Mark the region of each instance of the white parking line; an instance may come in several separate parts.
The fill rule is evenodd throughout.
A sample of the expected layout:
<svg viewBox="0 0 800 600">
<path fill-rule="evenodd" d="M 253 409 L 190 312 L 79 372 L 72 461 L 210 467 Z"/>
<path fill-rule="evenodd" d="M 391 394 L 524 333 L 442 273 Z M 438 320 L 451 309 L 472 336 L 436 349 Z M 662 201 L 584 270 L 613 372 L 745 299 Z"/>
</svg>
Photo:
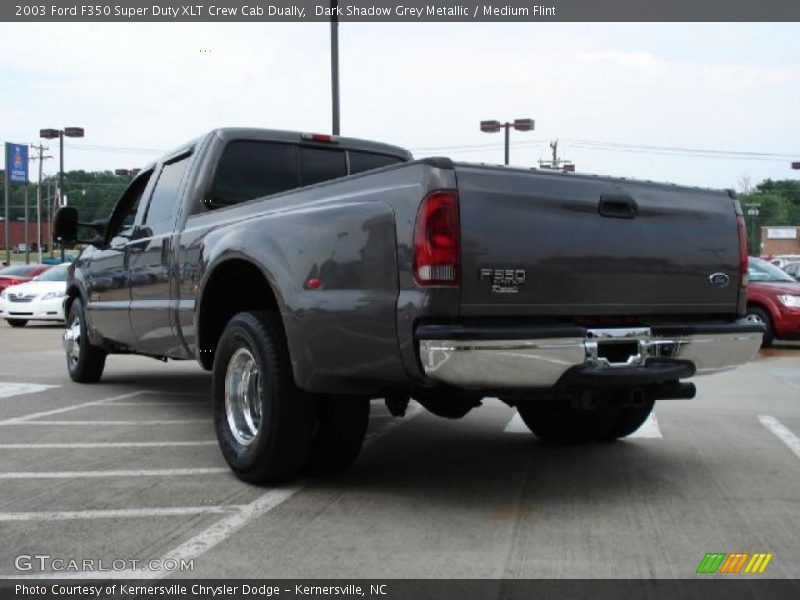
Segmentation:
<svg viewBox="0 0 800 600">
<path fill-rule="evenodd" d="M 525 424 L 518 412 L 516 412 L 505 427 L 503 431 L 504 433 L 521 434 L 530 434 L 530 430 L 528 428 Z"/>
<path fill-rule="evenodd" d="M 630 438 L 659 439 L 663 437 L 659 427 L 655 412 L 651 412 L 647 419 L 638 430 L 626 437 Z"/>
<path fill-rule="evenodd" d="M 167 559 L 189 560 L 197 558 L 228 538 L 252 520 L 276 508 L 306 486 L 307 482 L 300 485 L 270 489 L 248 504 L 227 508 L 231 513 L 163 555 L 160 565 Z M 17 578 L 47 579 L 54 578 L 72 579 L 135 578 L 160 579 L 169 575 L 170 571 L 158 570 L 149 570 L 139 571 L 131 570 L 113 572 L 43 573 L 28 577 L 22 577 L 18 574 L 12 575 L 0 575 L 0 579 Z M 116 473 L 132 476 L 157 474 L 187 474 L 199 472 L 209 473 L 230 472 L 229 468 L 212 468 L 210 469 L 180 469 L 157 471 L 119 471 L 77 472 L 77 476 L 101 477 Z M 405 418 L 388 423 L 378 432 L 368 435 L 364 443 L 365 447 L 422 413 L 422 407 L 413 401 L 409 406 Z M 150 516 L 152 512 L 160 509 L 141 509 L 140 516 Z M 60 478 L 73 476 L 68 474 L 50 473 Z M 0 480 L 9 473 L 0 473 Z M 74 511 L 75 516 L 86 511 Z M 213 509 L 208 512 L 214 514 Z M 38 513 L 27 513 L 33 515 Z"/>
<path fill-rule="evenodd" d="M 68 479 L 91 478 L 124 477 L 180 476 L 230 473 L 230 469 L 226 467 L 207 467 L 205 468 L 192 468 L 120 470 L 81 471 L 21 472 L 0 472 L 0 480 L 23 479 Z"/>
<path fill-rule="evenodd" d="M 654 411 L 639 429 L 626 437 L 631 438 L 654 439 L 659 439 L 663 437 L 661 432 Z M 529 434 L 530 430 L 526 426 L 519 413 L 515 413 L 503 430 L 504 433 L 519 434 Z"/>
<path fill-rule="evenodd" d="M 38 412 L 2 420 L 0 420 L 0 426 L 5 425 L 13 425 L 24 422 L 28 422 L 38 418 L 67 412 L 77 410 L 84 407 L 102 405 L 119 400 L 133 397 L 153 392 L 146 391 L 141 390 L 94 401 L 90 401 L 56 409 Z"/>
<path fill-rule="evenodd" d="M 202 440 L 198 441 L 170 441 L 148 442 L 109 442 L 87 443 L 10 443 L 0 444 L 0 450 L 9 449 L 97 449 L 120 448 L 136 448 L 190 446 L 215 446 L 219 443 L 215 440 Z"/>
<path fill-rule="evenodd" d="M 796 436 L 777 419 L 774 417 L 766 415 L 759 415 L 758 419 L 761 423 L 764 426 L 782 442 L 800 459 L 800 439 Z"/>
<path fill-rule="evenodd" d="M 4 398 L 26 394 L 36 393 L 59 387 L 58 385 L 37 384 L 29 383 L 5 382 L 0 382 L 0 398 Z"/>
<path fill-rule="evenodd" d="M 208 406 L 206 403 L 198 401 L 132 401 L 130 402 L 124 401 L 108 403 L 110 407 L 128 407 L 133 406 L 137 407 L 156 406 L 184 406 L 191 405 L 204 407 Z"/>
<path fill-rule="evenodd" d="M 203 419 L 186 419 L 164 420 L 83 420 L 47 421 L 43 420 L 10 422 L 0 422 L 0 425 L 49 426 L 96 426 L 141 425 L 170 425 L 200 423 L 212 423 L 211 418 Z"/>
<path fill-rule="evenodd" d="M 118 518 L 133 518 L 167 516 L 179 516 L 213 514 L 237 514 L 243 511 L 246 505 L 213 505 L 207 506 L 175 507 L 131 509 L 108 509 L 69 511 L 19 512 L 0 512 L 0 522 L 23 521 L 47 521 L 80 520 Z"/>
</svg>

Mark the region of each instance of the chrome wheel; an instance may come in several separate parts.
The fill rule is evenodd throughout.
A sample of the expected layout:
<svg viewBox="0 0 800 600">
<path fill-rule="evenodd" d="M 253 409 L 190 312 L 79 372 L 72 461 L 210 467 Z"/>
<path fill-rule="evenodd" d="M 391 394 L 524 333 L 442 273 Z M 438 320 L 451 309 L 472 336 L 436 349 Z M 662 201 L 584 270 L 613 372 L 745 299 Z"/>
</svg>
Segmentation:
<svg viewBox="0 0 800 600">
<path fill-rule="evenodd" d="M 260 430 L 262 423 L 262 408 L 261 401 L 263 393 L 263 388 L 259 369 L 256 360 L 248 348 L 239 348 L 230 359 L 226 372 L 225 383 L 225 407 L 228 425 L 231 433 L 236 441 L 243 446 L 248 446 L 253 443 Z"/>
<path fill-rule="evenodd" d="M 63 338 L 64 342 L 64 347 L 70 367 L 73 367 L 77 364 L 80 357 L 80 339 L 81 335 L 80 326 L 80 319 L 76 314 L 69 326 L 65 329 Z"/>
<path fill-rule="evenodd" d="M 764 324 L 764 320 L 760 315 L 752 313 L 751 313 L 747 315 L 748 319 L 754 322 Z"/>
</svg>

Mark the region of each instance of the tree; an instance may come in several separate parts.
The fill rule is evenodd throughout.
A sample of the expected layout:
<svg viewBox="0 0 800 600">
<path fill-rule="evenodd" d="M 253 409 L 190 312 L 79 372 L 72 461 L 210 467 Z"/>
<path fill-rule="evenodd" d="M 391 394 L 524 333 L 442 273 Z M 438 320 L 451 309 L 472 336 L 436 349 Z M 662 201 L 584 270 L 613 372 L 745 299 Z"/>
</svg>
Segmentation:
<svg viewBox="0 0 800 600">
<path fill-rule="evenodd" d="M 740 200 L 747 220 L 748 228 L 752 227 L 755 231 L 749 235 L 751 253 L 759 254 L 761 245 L 760 235 L 762 226 L 789 226 L 793 225 L 800 226 L 800 181 L 790 180 L 767 180 L 757 185 L 752 193 L 741 195 Z M 755 219 L 747 215 L 748 210 L 747 205 L 754 204 L 759 205 L 759 216 Z"/>
</svg>

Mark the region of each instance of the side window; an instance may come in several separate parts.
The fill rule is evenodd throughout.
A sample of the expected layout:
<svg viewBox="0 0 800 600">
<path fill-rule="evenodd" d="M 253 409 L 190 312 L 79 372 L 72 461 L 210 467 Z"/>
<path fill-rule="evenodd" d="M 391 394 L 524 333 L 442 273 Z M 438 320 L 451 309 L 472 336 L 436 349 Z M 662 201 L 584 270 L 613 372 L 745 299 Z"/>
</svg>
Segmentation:
<svg viewBox="0 0 800 600">
<path fill-rule="evenodd" d="M 357 151 L 350 151 L 350 173 L 354 174 L 366 171 L 404 162 L 404 160 L 398 157 Z"/>
<path fill-rule="evenodd" d="M 296 188 L 300 185 L 299 179 L 297 149 L 296 145 L 254 141 L 233 141 L 225 147 L 214 177 L 209 198 L 212 206 L 231 205 Z"/>
<path fill-rule="evenodd" d="M 154 190 L 151 197 L 143 223 L 149 226 L 160 224 L 171 224 L 176 214 L 178 190 L 189 162 L 189 155 L 164 165 L 160 173 Z"/>
<path fill-rule="evenodd" d="M 120 236 L 131 237 L 133 230 L 134 221 L 143 195 L 152 174 L 152 171 L 140 174 L 129 186 L 120 198 L 111 216 L 107 234 L 107 239 L 109 241 L 115 237 Z"/>
<path fill-rule="evenodd" d="M 309 185 L 345 176 L 347 175 L 347 169 L 345 153 L 341 150 L 327 149 L 311 147 L 300 147 L 300 169 L 302 185 Z"/>
</svg>

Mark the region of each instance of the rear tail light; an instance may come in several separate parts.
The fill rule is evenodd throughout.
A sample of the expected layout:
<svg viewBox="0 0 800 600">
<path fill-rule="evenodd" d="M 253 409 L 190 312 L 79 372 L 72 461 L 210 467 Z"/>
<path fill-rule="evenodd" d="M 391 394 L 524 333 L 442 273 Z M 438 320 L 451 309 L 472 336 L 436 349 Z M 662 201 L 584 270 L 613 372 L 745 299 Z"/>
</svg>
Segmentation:
<svg viewBox="0 0 800 600">
<path fill-rule="evenodd" d="M 435 285 L 458 286 L 460 278 L 459 260 L 460 232 L 459 221 L 458 198 L 455 191 L 438 191 L 430 194 L 422 202 L 418 213 L 414 236 L 414 259 L 413 268 L 414 278 L 417 284 L 425 286 Z"/>
<path fill-rule="evenodd" d="M 748 258 L 747 235 L 745 220 L 744 215 L 737 215 L 739 243 L 739 258 L 740 280 L 740 286 L 743 290 L 747 287 L 748 281 Z"/>
</svg>

